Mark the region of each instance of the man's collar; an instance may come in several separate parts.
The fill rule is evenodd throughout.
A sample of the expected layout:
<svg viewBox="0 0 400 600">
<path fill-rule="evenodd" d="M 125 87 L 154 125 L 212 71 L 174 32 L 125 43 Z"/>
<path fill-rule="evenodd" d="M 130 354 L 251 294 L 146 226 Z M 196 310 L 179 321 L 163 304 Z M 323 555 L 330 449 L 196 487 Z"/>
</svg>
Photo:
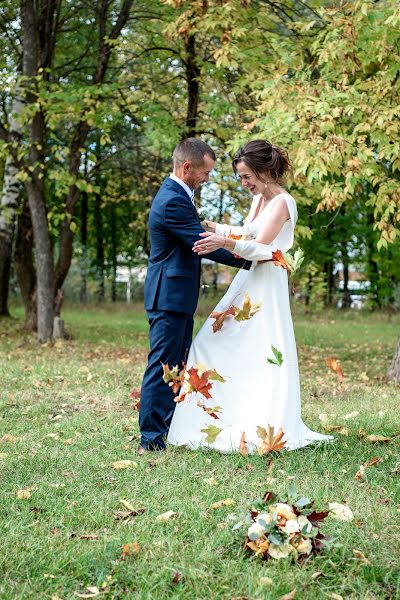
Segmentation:
<svg viewBox="0 0 400 600">
<path fill-rule="evenodd" d="M 194 190 L 191 190 L 188 185 L 173 173 L 172 172 L 169 176 L 169 177 L 180 185 L 181 185 L 184 190 L 185 190 L 189 197 L 192 201 L 193 203 L 194 194 Z"/>
</svg>

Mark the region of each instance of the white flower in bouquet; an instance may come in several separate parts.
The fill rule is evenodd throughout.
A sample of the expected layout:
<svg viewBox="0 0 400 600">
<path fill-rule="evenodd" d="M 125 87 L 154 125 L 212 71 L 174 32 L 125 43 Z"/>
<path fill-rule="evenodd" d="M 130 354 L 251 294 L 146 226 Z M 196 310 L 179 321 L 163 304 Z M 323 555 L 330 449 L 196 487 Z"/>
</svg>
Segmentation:
<svg viewBox="0 0 400 600">
<path fill-rule="evenodd" d="M 301 538 L 300 542 L 295 546 L 296 550 L 297 550 L 298 554 L 310 554 L 312 550 L 312 546 L 311 541 L 312 540 L 308 539 Z"/>
<path fill-rule="evenodd" d="M 258 522 L 254 522 L 249 528 L 247 533 L 249 538 L 254 541 L 260 538 L 265 532 L 265 527 L 259 523 Z"/>
<path fill-rule="evenodd" d="M 305 515 L 299 515 L 297 519 L 300 528 L 299 530 L 303 532 L 303 531 L 306 526 L 306 528 L 304 532 L 305 533 L 309 534 L 311 531 L 313 526 L 310 522 Z"/>
<path fill-rule="evenodd" d="M 285 534 L 289 535 L 300 532 L 301 529 L 299 523 L 297 519 L 291 519 L 286 521 L 286 522 L 283 527 L 282 525 L 280 528 Z"/>
<path fill-rule="evenodd" d="M 273 543 L 271 543 L 268 548 L 268 554 L 273 558 L 278 559 L 287 558 L 291 553 L 295 552 L 295 551 L 294 547 L 290 544 L 282 544 L 278 545 Z"/>
</svg>

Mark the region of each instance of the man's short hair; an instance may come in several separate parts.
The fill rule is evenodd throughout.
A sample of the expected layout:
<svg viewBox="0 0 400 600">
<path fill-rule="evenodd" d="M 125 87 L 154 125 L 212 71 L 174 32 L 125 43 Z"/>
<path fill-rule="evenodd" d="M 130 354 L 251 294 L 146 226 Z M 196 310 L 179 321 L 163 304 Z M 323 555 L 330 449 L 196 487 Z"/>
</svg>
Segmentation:
<svg viewBox="0 0 400 600">
<path fill-rule="evenodd" d="M 186 161 L 190 161 L 195 166 L 201 166 L 204 161 L 204 156 L 209 155 L 215 162 L 216 158 L 215 151 L 205 142 L 200 139 L 191 137 L 192 138 L 187 138 L 178 143 L 173 152 L 173 159 L 174 167 L 181 166 Z"/>
</svg>

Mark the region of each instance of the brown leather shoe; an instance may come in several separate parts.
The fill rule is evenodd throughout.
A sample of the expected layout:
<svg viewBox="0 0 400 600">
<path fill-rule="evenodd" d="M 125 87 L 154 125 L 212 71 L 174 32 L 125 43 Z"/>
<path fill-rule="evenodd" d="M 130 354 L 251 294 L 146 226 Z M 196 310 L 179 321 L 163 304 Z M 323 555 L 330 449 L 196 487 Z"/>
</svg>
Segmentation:
<svg viewBox="0 0 400 600">
<path fill-rule="evenodd" d="M 141 456 L 145 454 L 150 452 L 151 451 L 139 445 L 136 452 L 138 456 Z"/>
</svg>

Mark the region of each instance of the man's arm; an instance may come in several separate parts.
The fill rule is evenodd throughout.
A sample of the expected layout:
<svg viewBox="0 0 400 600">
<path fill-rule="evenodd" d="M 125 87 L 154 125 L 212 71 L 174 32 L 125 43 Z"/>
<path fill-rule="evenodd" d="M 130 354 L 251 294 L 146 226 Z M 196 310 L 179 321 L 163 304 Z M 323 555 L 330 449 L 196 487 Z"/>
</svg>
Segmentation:
<svg viewBox="0 0 400 600">
<path fill-rule="evenodd" d="M 166 226 L 172 234 L 191 249 L 192 249 L 196 241 L 200 240 L 200 234 L 205 232 L 197 218 L 191 206 L 178 198 L 173 198 L 165 205 L 164 214 L 164 222 Z M 204 256 L 216 262 L 239 268 L 243 268 L 247 270 L 251 267 L 251 262 L 241 259 L 237 259 L 229 252 L 223 249 L 219 249 Z"/>
</svg>

